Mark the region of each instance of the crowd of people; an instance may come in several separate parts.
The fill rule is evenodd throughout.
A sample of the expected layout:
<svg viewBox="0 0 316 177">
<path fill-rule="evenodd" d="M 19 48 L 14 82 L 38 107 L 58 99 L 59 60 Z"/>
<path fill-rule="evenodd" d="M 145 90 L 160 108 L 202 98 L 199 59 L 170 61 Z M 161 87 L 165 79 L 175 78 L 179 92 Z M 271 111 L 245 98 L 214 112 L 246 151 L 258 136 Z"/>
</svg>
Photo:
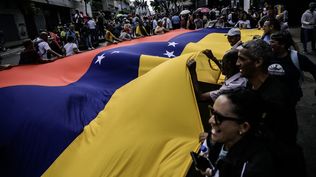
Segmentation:
<svg viewBox="0 0 316 177">
<path fill-rule="evenodd" d="M 289 41 L 287 33 L 282 32 L 272 33 L 270 44 L 261 39 L 255 39 L 245 42 L 236 49 L 229 50 L 224 56 L 221 67 L 227 79 L 219 90 L 203 93 L 199 93 L 198 86 L 195 86 L 201 101 L 210 100 L 210 116 L 209 123 L 211 127 L 211 131 L 206 133 L 201 133 L 200 140 L 209 149 L 202 155 L 208 160 L 199 162 L 208 164 L 196 165 L 203 175 L 210 176 L 287 176 L 291 175 L 300 176 L 306 176 L 305 162 L 303 152 L 301 148 L 297 143 L 297 138 L 298 126 L 296 112 L 296 105 L 299 100 L 303 96 L 300 83 L 300 75 L 302 71 L 307 71 L 311 73 L 316 81 L 316 65 L 307 58 L 300 54 L 298 61 L 301 68 L 296 68 L 294 63 L 291 58 L 291 52 L 287 47 L 290 43 L 285 44 L 284 41 Z M 191 60 L 187 63 L 194 80 L 197 80 L 194 62 Z M 282 69 L 277 74 L 269 69 L 277 63 Z M 214 57 L 208 51 L 206 56 L 211 56 L 214 61 Z M 280 52 L 284 54 L 281 58 L 279 56 Z M 209 165 L 203 169 L 198 167 Z M 278 48 L 272 45 L 278 45 Z"/>
<path fill-rule="evenodd" d="M 198 101 L 210 100 L 210 116 L 209 120 L 210 132 L 203 132 L 198 136 L 201 144 L 199 155 L 194 161 L 197 169 L 204 176 L 220 176 L 224 177 L 233 176 L 251 176 L 255 177 L 262 176 L 306 176 L 305 162 L 302 148 L 297 143 L 298 123 L 296 111 L 296 105 L 303 95 L 301 84 L 304 77 L 302 72 L 310 72 L 316 82 L 316 65 L 302 53 L 297 51 L 297 46 L 293 41 L 291 34 L 286 28 L 281 28 L 282 22 L 278 21 L 277 16 L 271 16 L 263 21 L 264 35 L 245 42 L 241 41 L 239 28 L 233 28 L 227 32 L 227 39 L 232 48 L 226 52 L 221 62 L 216 59 L 210 50 L 203 51 L 205 55 L 216 63 L 226 76 L 226 80 L 218 90 L 201 93 L 195 70 L 195 61 L 191 59 L 187 64 L 191 74 Z M 316 3 L 309 3 L 309 9 L 302 15 L 302 25 L 308 19 L 310 24 L 315 25 L 316 18 L 311 19 L 304 15 L 315 12 Z M 304 24 L 301 31 L 305 32 Z M 312 50 L 315 50 L 312 43 Z"/>
<path fill-rule="evenodd" d="M 262 28 L 264 31 L 263 40 L 269 42 L 271 33 L 282 30 L 283 31 L 288 29 L 288 11 L 282 6 L 269 6 L 268 4 L 263 8 L 259 8 L 251 7 L 247 12 L 239 8 L 233 7 L 214 8 L 207 11 L 200 11 L 201 8 L 191 12 L 185 13 L 176 12 L 162 15 L 158 14 L 154 15 L 146 15 L 142 16 L 135 14 L 119 14 L 115 16 L 106 16 L 101 10 L 93 18 L 85 15 L 77 10 L 73 14 L 71 23 L 57 26 L 46 30 L 42 30 L 37 38 L 33 40 L 34 48 L 30 48 L 28 40 L 25 41 L 25 49 L 21 54 L 20 64 L 27 64 L 49 62 L 44 60 L 54 61 L 56 59 L 76 54 L 81 52 L 81 50 L 92 50 L 98 47 L 100 41 L 106 41 L 107 44 L 115 44 L 124 41 L 146 36 L 163 34 L 171 30 L 182 28 L 194 30 L 207 27 L 212 28 L 219 28 L 230 27 L 242 29 L 245 28 Z M 312 40 L 312 49 L 315 50 L 315 42 L 313 34 L 314 26 L 313 18 L 309 16 L 315 12 L 313 7 L 305 12 L 302 17 L 302 41 L 304 45 L 304 51 L 307 52 L 307 42 Z M 38 53 L 41 60 L 36 56 L 29 53 Z M 297 45 L 295 49 L 298 50 Z"/>
<path fill-rule="evenodd" d="M 277 9 L 271 6 L 260 9 L 251 8 L 246 12 L 237 8 L 225 7 L 221 9 L 211 9 L 207 14 L 197 11 L 180 15 L 179 13 L 161 15 L 141 16 L 133 14 L 116 16 L 112 18 L 106 18 L 101 11 L 93 18 L 84 16 L 79 10 L 74 13 L 72 23 L 57 27 L 53 30 L 45 30 L 40 33 L 38 38 L 31 40 L 26 40 L 23 44 L 25 49 L 21 54 L 20 64 L 48 63 L 62 57 L 80 53 L 82 49 L 93 50 L 98 44 L 100 40 L 105 40 L 109 45 L 146 36 L 163 34 L 171 30 L 182 28 L 189 29 L 231 27 L 226 35 L 231 47 L 225 54 L 222 60 L 215 59 L 211 50 L 202 51 L 206 56 L 215 62 L 226 76 L 224 84 L 217 90 L 205 93 L 199 92 L 194 60 L 188 60 L 188 66 L 193 79 L 196 94 L 200 101 L 209 100 L 211 106 L 209 123 L 212 131 L 200 133 L 200 142 L 206 144 L 208 151 L 201 156 L 205 159 L 207 168 L 200 169 L 198 164 L 196 164 L 203 175 L 210 176 L 264 176 L 306 176 L 304 158 L 301 147 L 297 143 L 297 137 L 298 127 L 296 111 L 296 105 L 303 95 L 301 84 L 304 77 L 302 72 L 310 72 L 316 81 L 316 65 L 300 51 L 288 30 L 288 11 L 281 7 Z M 301 18 L 301 37 L 304 52 L 308 52 L 307 43 L 311 40 L 311 49 L 315 50 L 316 3 L 309 3 L 309 9 L 305 11 Z M 262 28 L 264 32 L 262 36 L 256 36 L 253 40 L 245 42 L 241 41 L 241 28 Z"/>
</svg>

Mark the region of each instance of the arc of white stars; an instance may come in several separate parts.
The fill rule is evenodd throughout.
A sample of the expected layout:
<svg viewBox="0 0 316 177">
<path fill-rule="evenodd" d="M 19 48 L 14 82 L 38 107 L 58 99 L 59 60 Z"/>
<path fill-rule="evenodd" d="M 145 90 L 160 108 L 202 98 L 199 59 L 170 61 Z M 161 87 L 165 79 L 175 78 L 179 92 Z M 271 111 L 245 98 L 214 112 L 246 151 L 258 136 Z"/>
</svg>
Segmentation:
<svg viewBox="0 0 316 177">
<path fill-rule="evenodd" d="M 95 63 L 95 64 L 99 63 L 101 66 L 101 61 L 105 58 L 104 54 L 101 55 L 96 57 L 98 58 L 96 62 Z"/>
<path fill-rule="evenodd" d="M 168 42 L 168 46 L 172 46 L 174 47 L 179 43 L 173 42 Z"/>
<path fill-rule="evenodd" d="M 169 51 L 166 50 L 166 53 L 162 54 L 168 56 L 169 58 L 174 57 L 175 57 L 174 52 L 174 51 L 169 52 Z"/>
</svg>

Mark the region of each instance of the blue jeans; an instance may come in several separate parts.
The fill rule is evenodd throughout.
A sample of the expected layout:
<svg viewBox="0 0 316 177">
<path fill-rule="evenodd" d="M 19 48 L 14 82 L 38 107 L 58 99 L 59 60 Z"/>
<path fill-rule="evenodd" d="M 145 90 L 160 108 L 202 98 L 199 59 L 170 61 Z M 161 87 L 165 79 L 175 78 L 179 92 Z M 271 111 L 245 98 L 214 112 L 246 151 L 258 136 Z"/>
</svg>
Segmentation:
<svg viewBox="0 0 316 177">
<path fill-rule="evenodd" d="M 93 46 L 91 40 L 91 34 L 89 34 L 89 35 L 85 37 L 85 43 L 87 48 L 92 48 Z"/>
</svg>

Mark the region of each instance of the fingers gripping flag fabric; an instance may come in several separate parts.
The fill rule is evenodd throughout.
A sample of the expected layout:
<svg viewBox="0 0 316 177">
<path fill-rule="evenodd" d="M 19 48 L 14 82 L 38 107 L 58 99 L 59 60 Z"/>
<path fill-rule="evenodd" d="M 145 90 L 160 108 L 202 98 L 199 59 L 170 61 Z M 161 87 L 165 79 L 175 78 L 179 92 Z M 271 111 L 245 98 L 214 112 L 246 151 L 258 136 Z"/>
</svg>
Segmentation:
<svg viewBox="0 0 316 177">
<path fill-rule="evenodd" d="M 42 65 L 22 66 L 0 72 L 0 109 L 1 113 L 0 136 L 0 176 L 141 176 L 184 176 L 190 163 L 190 157 L 188 152 L 198 147 L 197 136 L 202 129 L 189 75 L 186 66 L 186 60 L 193 57 L 197 59 L 197 70 L 204 74 L 203 62 L 199 62 L 199 58 L 204 61 L 203 55 L 197 55 L 191 52 L 208 48 L 212 40 L 210 37 L 220 31 L 223 41 L 227 42 L 224 36 L 226 29 L 204 29 L 199 31 L 178 30 L 164 35 L 144 38 L 109 46 L 105 48 L 73 56 L 51 63 Z M 214 76 L 207 80 L 215 83 L 219 75 L 218 71 L 211 71 Z M 219 51 L 214 54 L 219 57 L 224 53 Z M 203 76 L 198 80 L 208 79 Z M 167 59 L 177 57 L 171 61 Z M 211 40 L 208 44 L 205 40 Z"/>
</svg>

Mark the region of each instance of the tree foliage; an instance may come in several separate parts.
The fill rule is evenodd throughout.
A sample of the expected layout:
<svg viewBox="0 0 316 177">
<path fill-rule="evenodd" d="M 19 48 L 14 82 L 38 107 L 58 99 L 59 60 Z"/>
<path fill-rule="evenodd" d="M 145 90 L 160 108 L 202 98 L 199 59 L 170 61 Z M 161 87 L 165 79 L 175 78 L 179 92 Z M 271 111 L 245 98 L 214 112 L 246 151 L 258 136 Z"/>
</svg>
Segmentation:
<svg viewBox="0 0 316 177">
<path fill-rule="evenodd" d="M 149 12 L 149 8 L 146 0 L 135 0 L 134 2 L 134 6 L 136 10 L 137 13 L 137 9 L 138 10 L 145 14 Z"/>
<path fill-rule="evenodd" d="M 151 5 L 156 12 L 160 13 L 164 13 L 168 14 L 173 13 L 179 13 L 181 9 L 181 5 L 180 4 L 185 0 L 153 0 L 155 1 L 151 1 Z"/>
</svg>

